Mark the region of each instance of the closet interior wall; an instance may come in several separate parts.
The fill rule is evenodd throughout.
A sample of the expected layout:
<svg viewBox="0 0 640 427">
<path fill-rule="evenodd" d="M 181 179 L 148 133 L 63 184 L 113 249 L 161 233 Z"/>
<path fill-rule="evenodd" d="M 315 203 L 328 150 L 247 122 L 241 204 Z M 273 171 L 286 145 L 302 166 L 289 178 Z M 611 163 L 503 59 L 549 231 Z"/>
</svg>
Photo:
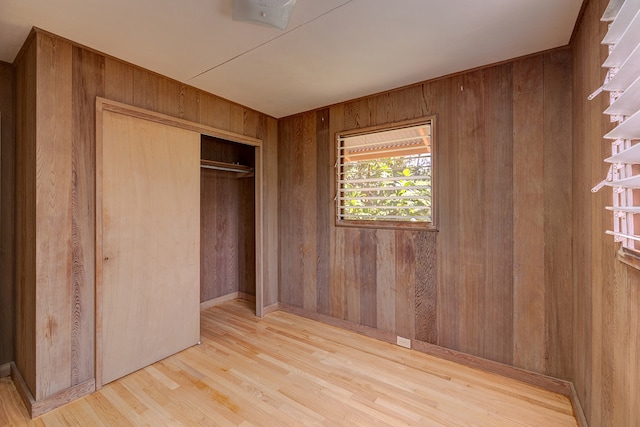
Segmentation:
<svg viewBox="0 0 640 427">
<path fill-rule="evenodd" d="M 202 167 L 201 172 L 201 284 L 200 301 L 204 303 L 219 298 L 236 295 L 248 299 L 255 298 L 256 293 L 255 232 L 255 179 L 253 175 L 240 172 L 210 169 Z M 205 160 L 213 160 L 225 163 L 255 167 L 255 151 L 254 147 L 202 135 L 201 158 Z"/>
<path fill-rule="evenodd" d="M 15 303 L 14 280 L 14 245 L 15 233 L 14 222 L 15 192 L 14 188 L 15 152 L 15 131 L 14 127 L 15 103 L 15 83 L 14 68 L 8 63 L 0 62 L 0 205 L 0 376 L 8 375 L 7 364 L 13 360 L 14 354 L 14 307 Z"/>
</svg>

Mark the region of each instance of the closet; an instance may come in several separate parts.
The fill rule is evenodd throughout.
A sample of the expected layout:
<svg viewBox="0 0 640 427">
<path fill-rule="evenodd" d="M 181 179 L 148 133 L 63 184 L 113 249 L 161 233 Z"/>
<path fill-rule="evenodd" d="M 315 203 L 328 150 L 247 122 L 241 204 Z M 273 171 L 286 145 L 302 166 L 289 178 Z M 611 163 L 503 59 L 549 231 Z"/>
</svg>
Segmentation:
<svg viewBox="0 0 640 427">
<path fill-rule="evenodd" d="M 255 300 L 256 267 L 255 258 L 255 147 L 219 138 L 201 135 L 201 173 L 200 177 L 201 209 L 201 225 L 200 300 L 204 308 L 225 300 L 240 298 L 244 299 Z"/>
<path fill-rule="evenodd" d="M 232 298 L 256 299 L 261 290 L 260 259 L 262 255 L 257 218 L 261 218 L 261 204 L 256 202 L 260 192 L 260 141 L 98 98 L 96 109 L 96 239 L 96 388 L 196 344 L 200 339 L 199 322 L 202 303 L 210 305 Z M 261 315 L 261 305 L 256 303 L 256 314 Z"/>
</svg>

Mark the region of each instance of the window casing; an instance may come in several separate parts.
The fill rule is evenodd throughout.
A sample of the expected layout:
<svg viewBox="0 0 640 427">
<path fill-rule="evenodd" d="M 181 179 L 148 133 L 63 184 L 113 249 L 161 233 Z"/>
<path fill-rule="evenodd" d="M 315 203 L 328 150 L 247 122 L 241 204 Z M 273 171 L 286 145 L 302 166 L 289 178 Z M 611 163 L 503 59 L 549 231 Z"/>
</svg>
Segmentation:
<svg viewBox="0 0 640 427">
<path fill-rule="evenodd" d="M 604 112 L 617 126 L 603 137 L 611 141 L 612 155 L 604 160 L 610 165 L 606 178 L 591 190 L 595 192 L 605 185 L 613 188 L 613 204 L 606 209 L 613 212 L 613 229 L 605 232 L 614 236 L 615 241 L 621 243 L 620 260 L 635 266 L 640 266 L 640 143 L 640 76 L 640 1 L 611 0 L 601 20 L 611 22 L 602 43 L 608 45 L 609 55 L 603 65 L 608 71 L 603 86 L 591 95 L 590 100 L 602 91 L 608 92 L 611 104 Z"/>
<path fill-rule="evenodd" d="M 359 129 L 358 131 L 339 133 L 336 139 L 336 225 L 384 228 L 435 228 L 435 190 L 434 133 L 434 119 L 430 118 L 417 121 L 398 123 L 382 128 Z"/>
</svg>

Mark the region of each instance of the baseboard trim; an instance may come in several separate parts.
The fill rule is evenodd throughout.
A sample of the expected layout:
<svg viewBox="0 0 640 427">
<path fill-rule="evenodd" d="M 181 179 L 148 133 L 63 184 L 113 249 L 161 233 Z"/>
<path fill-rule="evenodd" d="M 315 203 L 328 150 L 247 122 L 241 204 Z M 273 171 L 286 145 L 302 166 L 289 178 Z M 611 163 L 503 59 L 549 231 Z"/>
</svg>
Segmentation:
<svg viewBox="0 0 640 427">
<path fill-rule="evenodd" d="M 255 296 L 242 292 L 235 292 L 208 300 L 200 303 L 200 311 L 231 301 L 238 299 L 243 300 L 255 302 Z"/>
<path fill-rule="evenodd" d="M 412 348 L 421 352 L 473 368 L 496 374 L 532 385 L 537 386 L 562 395 L 570 397 L 571 391 L 571 383 L 567 381 L 548 376 L 486 359 L 417 340 L 412 340 Z"/>
<path fill-rule="evenodd" d="M 263 316 L 265 316 L 272 312 L 280 310 L 279 309 L 279 304 L 277 303 L 273 303 L 275 304 L 272 304 L 263 308 Z"/>
<path fill-rule="evenodd" d="M 582 405 L 574 385 L 573 383 L 570 383 L 570 395 L 569 397 L 574 411 L 574 415 L 577 421 L 579 427 L 589 427 Z"/>
<path fill-rule="evenodd" d="M 11 363 L 11 376 L 16 388 L 26 407 L 32 419 L 40 416 L 54 409 L 91 393 L 95 392 L 95 378 L 61 391 L 43 399 L 36 401 L 28 388 L 15 363 Z"/>
<path fill-rule="evenodd" d="M 579 427 L 588 427 L 581 403 L 572 382 L 563 380 L 493 361 L 436 345 L 417 340 L 411 340 L 411 349 L 436 357 L 454 362 L 459 364 L 499 375 L 542 388 L 569 397 Z M 314 312 L 301 308 L 282 303 L 271 305 L 274 309 L 270 311 L 279 310 L 348 330 L 376 339 L 395 344 L 397 339 L 395 334 L 370 327 L 359 325 L 349 321 Z"/>
</svg>

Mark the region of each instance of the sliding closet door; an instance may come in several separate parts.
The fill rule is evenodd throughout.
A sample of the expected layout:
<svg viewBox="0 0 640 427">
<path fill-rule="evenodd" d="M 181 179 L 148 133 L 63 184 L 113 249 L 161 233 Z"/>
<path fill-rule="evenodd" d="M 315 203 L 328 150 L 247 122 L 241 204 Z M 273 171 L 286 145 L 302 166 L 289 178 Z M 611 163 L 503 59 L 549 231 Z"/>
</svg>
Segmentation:
<svg viewBox="0 0 640 427">
<path fill-rule="evenodd" d="M 102 266 L 98 304 L 101 317 L 101 354 L 96 368 L 102 368 L 102 385 L 195 344 L 199 341 L 200 178 L 200 133 L 105 110 L 102 117 L 101 172 L 102 229 L 97 231 L 102 234 Z"/>
</svg>

